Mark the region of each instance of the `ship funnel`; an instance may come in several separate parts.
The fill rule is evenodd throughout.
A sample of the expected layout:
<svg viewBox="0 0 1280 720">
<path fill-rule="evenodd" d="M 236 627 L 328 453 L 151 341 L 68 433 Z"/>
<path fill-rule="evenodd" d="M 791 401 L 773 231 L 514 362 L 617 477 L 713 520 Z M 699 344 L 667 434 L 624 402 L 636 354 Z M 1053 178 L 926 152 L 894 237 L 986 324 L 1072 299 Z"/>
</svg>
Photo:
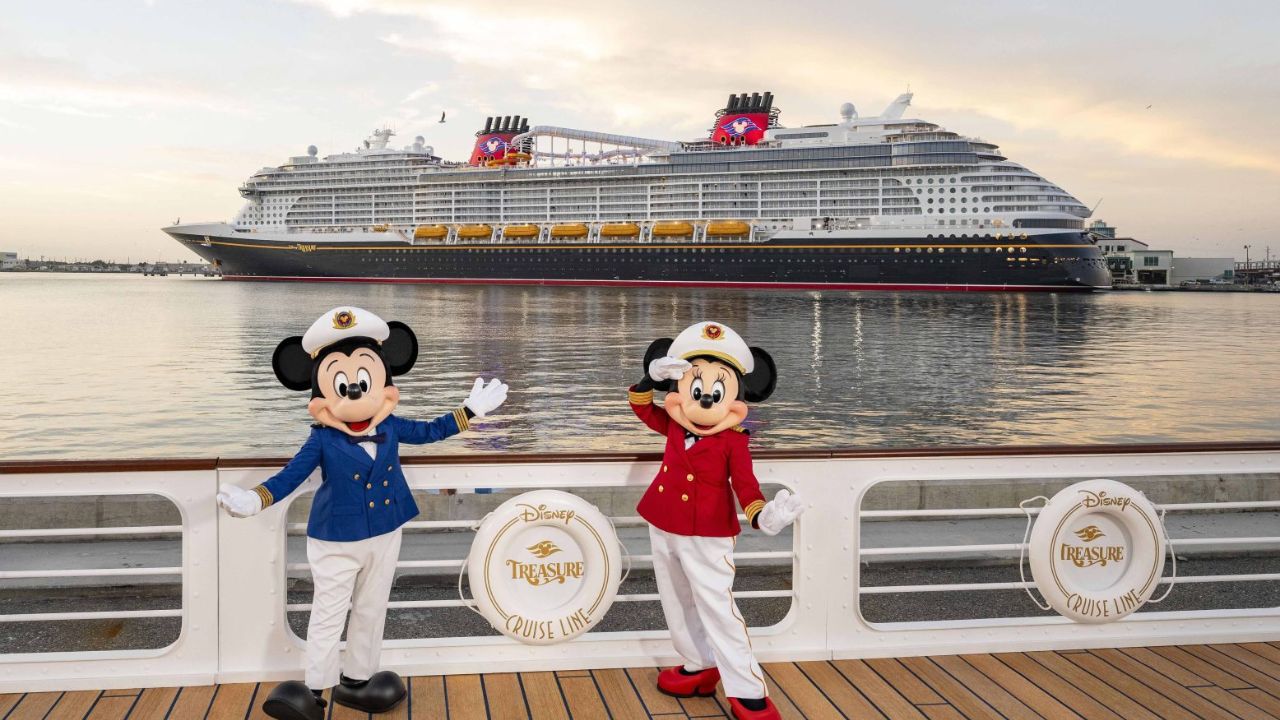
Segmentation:
<svg viewBox="0 0 1280 720">
<path fill-rule="evenodd" d="M 724 108 L 717 112 L 715 124 L 710 132 L 710 139 L 714 142 L 725 145 L 754 145 L 762 140 L 767 129 L 776 125 L 779 111 L 772 108 L 773 97 L 771 92 L 759 93 L 744 93 L 738 94 L 731 94 Z"/>
<path fill-rule="evenodd" d="M 528 130 L 528 120 L 517 116 L 494 116 L 486 118 L 484 129 L 476 134 L 476 142 L 469 162 L 473 166 L 482 166 L 494 161 L 499 161 L 506 157 L 508 153 L 516 152 L 519 148 L 513 147 L 511 143 L 516 134 Z"/>
</svg>

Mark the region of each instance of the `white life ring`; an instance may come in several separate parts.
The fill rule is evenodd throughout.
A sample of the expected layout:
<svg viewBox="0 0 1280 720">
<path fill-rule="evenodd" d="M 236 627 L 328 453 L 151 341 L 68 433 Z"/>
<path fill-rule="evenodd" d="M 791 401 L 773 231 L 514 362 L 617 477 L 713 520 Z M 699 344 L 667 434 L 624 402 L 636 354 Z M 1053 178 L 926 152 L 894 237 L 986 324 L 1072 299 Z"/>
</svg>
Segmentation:
<svg viewBox="0 0 1280 720">
<path fill-rule="evenodd" d="M 1121 482 L 1101 479 L 1076 483 L 1056 493 L 1041 510 L 1030 535 L 1028 550 L 1033 580 L 1049 605 L 1063 616 L 1084 623 L 1109 623 L 1129 615 L 1149 600 L 1161 578 L 1167 539 L 1160 514 L 1146 496 Z"/>
<path fill-rule="evenodd" d="M 466 565 L 476 607 L 497 631 L 527 644 L 552 644 L 569 640 L 591 629 L 605 614 L 615 598 L 620 581 L 621 564 L 619 544 L 612 524 L 595 506 L 574 495 L 556 490 L 535 490 L 507 500 L 483 520 L 472 544 Z"/>
</svg>

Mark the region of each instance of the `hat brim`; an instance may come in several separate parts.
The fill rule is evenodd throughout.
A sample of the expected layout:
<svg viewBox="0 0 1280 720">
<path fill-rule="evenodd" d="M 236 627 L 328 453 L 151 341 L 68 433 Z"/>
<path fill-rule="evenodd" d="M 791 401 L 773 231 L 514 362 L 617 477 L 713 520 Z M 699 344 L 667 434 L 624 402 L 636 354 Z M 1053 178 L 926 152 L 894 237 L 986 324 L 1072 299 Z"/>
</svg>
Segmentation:
<svg viewBox="0 0 1280 720">
<path fill-rule="evenodd" d="M 730 365 L 744 375 L 749 374 L 740 361 L 728 354 L 722 352 L 707 350 L 694 350 L 681 355 L 681 359 L 690 360 L 695 357 L 704 356 L 713 357 Z"/>
</svg>

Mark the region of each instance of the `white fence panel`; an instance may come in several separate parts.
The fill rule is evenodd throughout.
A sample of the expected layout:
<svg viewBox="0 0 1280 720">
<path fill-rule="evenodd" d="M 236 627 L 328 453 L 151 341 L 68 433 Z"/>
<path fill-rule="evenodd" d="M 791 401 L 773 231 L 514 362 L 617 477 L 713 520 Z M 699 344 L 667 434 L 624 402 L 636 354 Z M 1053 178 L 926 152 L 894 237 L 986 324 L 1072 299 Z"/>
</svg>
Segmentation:
<svg viewBox="0 0 1280 720">
<path fill-rule="evenodd" d="M 106 495 L 159 495 L 175 503 L 182 517 L 182 628 L 177 641 L 165 648 L 149 650 L 0 654 L 0 693 L 207 684 L 216 681 L 218 666 L 218 602 L 219 590 L 217 512 L 212 500 L 212 489 L 216 487 L 216 473 L 212 470 L 196 471 L 168 471 L 7 475 L 0 477 L 0 499 L 20 497 L 64 497 Z M 39 622 L 53 622 L 61 615 L 71 619 L 75 614 L 49 613 Z M 108 613 L 112 617 L 122 617 L 123 613 Z"/>
</svg>

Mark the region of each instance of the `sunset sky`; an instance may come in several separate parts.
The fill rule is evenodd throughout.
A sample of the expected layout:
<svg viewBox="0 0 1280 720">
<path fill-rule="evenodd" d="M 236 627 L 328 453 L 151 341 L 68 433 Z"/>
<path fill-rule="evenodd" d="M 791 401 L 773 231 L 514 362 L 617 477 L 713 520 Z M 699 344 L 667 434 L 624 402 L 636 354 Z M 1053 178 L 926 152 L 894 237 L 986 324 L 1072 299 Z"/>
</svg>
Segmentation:
<svg viewBox="0 0 1280 720">
<path fill-rule="evenodd" d="M 687 2 L 414 2 L 410 0 L 178 1 L 10 2 L 0 36 L 0 248 L 31 257 L 194 260 L 158 229 L 174 221 L 229 220 L 242 203 L 235 189 L 252 172 L 318 145 L 321 155 L 354 148 L 375 126 L 393 126 L 399 146 L 421 133 L 445 159 L 465 160 L 473 134 L 490 114 L 521 114 L 535 124 L 566 125 L 672 139 L 701 137 L 730 92 L 774 91 L 784 126 L 834 122 L 845 100 L 872 116 L 908 87 L 916 96 L 910 115 L 999 144 L 1005 154 L 1067 189 L 1126 234 L 1180 254 L 1244 257 L 1243 244 L 1280 257 L 1280 1 L 1121 2 L 1012 0 L 1001 2 Z"/>
</svg>

